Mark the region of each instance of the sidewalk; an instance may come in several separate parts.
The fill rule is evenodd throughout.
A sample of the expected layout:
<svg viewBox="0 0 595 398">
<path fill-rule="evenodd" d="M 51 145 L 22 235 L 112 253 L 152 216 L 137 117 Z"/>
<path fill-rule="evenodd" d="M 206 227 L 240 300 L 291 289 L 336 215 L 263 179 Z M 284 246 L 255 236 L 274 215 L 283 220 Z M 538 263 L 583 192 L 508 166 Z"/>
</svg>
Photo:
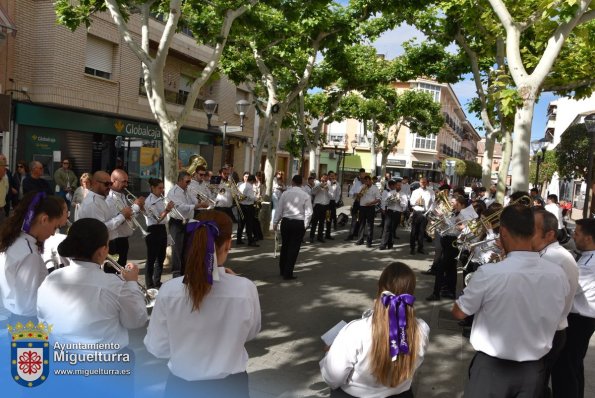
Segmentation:
<svg viewBox="0 0 595 398">
<path fill-rule="evenodd" d="M 246 346 L 250 357 L 248 368 L 252 398 L 327 397 L 330 391 L 321 378 L 318 363 L 324 354 L 320 336 L 341 320 L 349 321 L 360 317 L 363 311 L 371 307 L 378 277 L 385 266 L 392 261 L 403 261 L 415 270 L 418 277 L 415 306 L 418 315 L 430 325 L 430 345 L 424 362 L 416 374 L 413 385 L 413 391 L 416 397 L 428 398 L 432 397 L 455 398 L 462 397 L 468 366 L 474 352 L 467 338 L 462 337 L 460 328 L 450 314 L 453 301 L 427 302 L 423 299 L 431 293 L 434 278 L 418 273 L 428 268 L 433 254 L 433 244 L 427 244 L 428 255 L 409 255 L 408 231 L 398 230 L 399 242 L 392 251 L 377 251 L 380 229 L 376 227 L 374 232 L 376 239 L 371 249 L 345 242 L 346 230 L 333 233 L 335 240 L 303 245 L 296 266 L 297 281 L 283 281 L 278 275 L 278 259 L 273 259 L 273 240 L 259 242 L 260 248 L 234 246 L 226 265 L 255 282 L 259 291 L 262 314 L 262 332 Z M 138 363 L 144 363 L 145 371 L 152 375 L 152 389 L 158 390 L 163 387 L 167 374 L 166 362 L 155 358 L 143 351 L 142 340 L 145 330 L 138 330 L 132 339 Z M 586 377 L 586 396 L 595 396 L 595 338 L 585 361 Z M 144 242 L 134 238 L 130 258 L 144 258 Z"/>
</svg>

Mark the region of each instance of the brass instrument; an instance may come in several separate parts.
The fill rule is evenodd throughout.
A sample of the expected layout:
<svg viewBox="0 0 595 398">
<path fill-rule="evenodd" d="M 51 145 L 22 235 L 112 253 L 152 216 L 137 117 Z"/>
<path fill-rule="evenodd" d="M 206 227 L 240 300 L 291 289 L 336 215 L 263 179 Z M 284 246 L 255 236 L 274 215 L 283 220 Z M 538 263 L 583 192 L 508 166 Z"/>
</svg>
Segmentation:
<svg viewBox="0 0 595 398">
<path fill-rule="evenodd" d="M 241 194 L 237 185 L 233 179 L 230 176 L 226 182 L 226 185 L 230 188 L 232 197 L 232 199 L 237 208 L 238 214 L 239 215 L 241 219 L 245 219 L 244 215 L 241 209 L 240 202 L 246 198 L 247 197 Z"/>
<path fill-rule="evenodd" d="M 199 191 L 195 190 L 194 190 L 189 187 L 190 193 L 197 198 L 199 202 L 205 202 L 209 203 L 215 207 L 216 201 Z"/>
<path fill-rule="evenodd" d="M 202 156 L 196 154 L 191 156 L 190 156 L 188 165 L 182 170 L 186 171 L 191 177 L 195 173 L 197 168 L 201 166 L 205 167 L 205 169 L 206 169 L 208 165 L 206 161 Z"/>
<path fill-rule="evenodd" d="M 154 305 L 158 294 L 158 289 L 148 289 L 143 285 L 140 282 L 136 281 L 138 285 L 143 293 L 145 297 L 146 307 L 151 309 Z M 118 272 L 118 276 L 121 280 L 126 281 L 122 275 L 124 273 L 128 271 L 117 262 L 114 257 L 108 255 L 103 266 L 104 268 L 106 264 L 110 266 L 116 271 Z"/>
<path fill-rule="evenodd" d="M 355 196 L 355 201 L 360 201 L 362 197 L 363 197 L 369 188 L 369 186 L 368 185 L 364 185 L 360 190 Z"/>
<path fill-rule="evenodd" d="M 133 212 L 133 214 L 130 219 L 125 220 L 128 225 L 133 231 L 137 229 L 138 228 L 141 232 L 143 236 L 148 236 L 149 234 L 142 226 L 138 220 L 136 218 Z M 118 196 L 115 201 L 116 208 L 120 213 L 124 208 L 129 207 L 125 203 L 124 204 Z"/>
<path fill-rule="evenodd" d="M 449 222 L 453 209 L 448 195 L 448 191 L 444 190 L 435 195 L 435 200 L 430 208 L 425 214 L 427 220 L 426 232 L 429 236 L 433 236 L 436 231 L 441 231 L 450 227 L 452 223 Z M 416 206 L 423 206 L 423 204 L 419 205 L 416 202 Z M 422 199 L 420 195 L 420 199 Z"/>
<path fill-rule="evenodd" d="M 182 219 L 183 224 L 187 224 L 189 220 L 188 218 L 184 217 L 181 213 L 176 207 L 175 203 L 174 202 L 174 207 L 170 210 L 178 217 Z M 165 206 L 167 206 L 169 202 L 167 199 L 164 195 L 161 195 L 160 198 L 161 199 L 164 201 Z"/>
</svg>

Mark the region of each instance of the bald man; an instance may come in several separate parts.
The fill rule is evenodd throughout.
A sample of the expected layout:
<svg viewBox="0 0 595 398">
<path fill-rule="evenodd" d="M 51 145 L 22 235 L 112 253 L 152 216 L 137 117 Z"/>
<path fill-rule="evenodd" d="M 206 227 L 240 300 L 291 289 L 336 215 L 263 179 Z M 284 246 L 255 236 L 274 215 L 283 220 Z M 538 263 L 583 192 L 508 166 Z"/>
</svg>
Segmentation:
<svg viewBox="0 0 595 398">
<path fill-rule="evenodd" d="M 46 192 L 47 195 L 53 195 L 54 191 L 48 181 L 43 178 L 44 170 L 42 163 L 38 161 L 32 161 L 30 164 L 30 175 L 23 180 L 23 194 L 33 191 L 39 192 L 40 191 Z"/>
</svg>

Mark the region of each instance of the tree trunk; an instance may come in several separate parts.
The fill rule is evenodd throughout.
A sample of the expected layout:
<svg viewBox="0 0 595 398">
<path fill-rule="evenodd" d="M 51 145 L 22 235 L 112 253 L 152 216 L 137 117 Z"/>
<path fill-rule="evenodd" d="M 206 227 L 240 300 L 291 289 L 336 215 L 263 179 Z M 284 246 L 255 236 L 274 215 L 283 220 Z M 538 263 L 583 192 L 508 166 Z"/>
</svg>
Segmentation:
<svg viewBox="0 0 595 398">
<path fill-rule="evenodd" d="M 177 183 L 178 167 L 178 137 L 180 129 L 175 122 L 162 122 L 158 120 L 160 126 L 163 134 L 163 152 L 165 181 L 164 182 L 166 193 Z"/>
<path fill-rule="evenodd" d="M 484 152 L 482 160 L 482 185 L 485 187 L 491 187 L 491 179 L 493 159 L 494 150 L 496 138 L 496 134 L 486 134 L 486 138 Z"/>
<path fill-rule="evenodd" d="M 507 181 L 508 172 L 510 164 L 512 152 L 512 133 L 505 129 L 503 132 L 503 137 L 502 160 L 498 175 L 497 190 L 496 201 L 501 204 L 504 204 L 504 199 Z"/>
<path fill-rule="evenodd" d="M 309 150 L 309 171 L 308 175 L 315 174 L 316 174 L 317 178 L 319 178 L 318 171 L 319 170 L 318 163 L 319 159 L 317 159 L 316 152 L 316 148 L 312 146 Z"/>
<path fill-rule="evenodd" d="M 521 191 L 528 191 L 529 185 L 529 170 L 531 131 L 535 102 L 535 90 L 526 87 L 518 89 L 522 94 L 524 90 L 531 91 L 524 96 L 525 98 L 522 107 L 518 108 L 515 117 L 514 130 L 514 140 L 515 144 L 512 149 L 512 173 L 513 177 L 512 184 L 512 192 Z"/>
<path fill-rule="evenodd" d="M 383 178 L 385 176 L 386 172 L 386 167 L 388 155 L 388 151 L 382 151 L 381 154 L 381 171 L 380 176 Z"/>
</svg>

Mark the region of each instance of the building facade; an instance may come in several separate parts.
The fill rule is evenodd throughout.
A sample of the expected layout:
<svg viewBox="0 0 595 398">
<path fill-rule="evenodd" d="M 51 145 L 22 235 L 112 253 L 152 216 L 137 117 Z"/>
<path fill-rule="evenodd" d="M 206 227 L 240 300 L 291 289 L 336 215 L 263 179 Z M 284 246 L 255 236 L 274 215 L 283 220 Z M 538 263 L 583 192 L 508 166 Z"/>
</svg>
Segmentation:
<svg viewBox="0 0 595 398">
<path fill-rule="evenodd" d="M 128 169 L 132 191 L 148 191 L 148 177 L 163 177 L 163 164 L 161 131 L 151 112 L 145 94 L 140 61 L 121 38 L 117 28 L 107 13 L 95 14 L 89 30 L 82 27 L 74 32 L 57 24 L 52 0 L 17 0 L 5 8 L 13 10 L 12 19 L 18 31 L 11 49 L 5 53 L 9 67 L 0 81 L 4 93 L 12 98 L 11 116 L 12 122 L 9 135 L 10 152 L 5 148 L 13 165 L 18 160 L 40 160 L 44 165 L 46 178 L 51 179 L 62 158 L 69 158 L 77 175 L 98 170 L 110 170 L 119 166 Z M 253 106 L 248 109 L 243 131 L 239 131 L 239 116 L 235 105 L 238 100 L 252 101 L 248 90 L 234 85 L 224 76 L 218 76 L 200 90 L 199 97 L 179 136 L 179 158 L 184 166 L 192 154 L 203 155 L 212 169 L 218 170 L 222 163 L 235 163 L 236 169 L 241 172 L 249 161 L 255 121 Z M 167 59 L 164 73 L 165 95 L 169 112 L 179 113 L 189 93 L 192 81 L 206 65 L 211 49 L 198 44 L 190 35 L 182 32 L 175 35 Z M 150 47 L 155 51 L 164 25 L 158 19 L 151 19 Z M 209 98 L 218 104 L 209 128 L 202 104 Z M 140 15 L 131 15 L 129 25 L 135 40 L 140 41 Z M 225 120 L 228 129 L 224 143 L 222 131 Z"/>
</svg>

